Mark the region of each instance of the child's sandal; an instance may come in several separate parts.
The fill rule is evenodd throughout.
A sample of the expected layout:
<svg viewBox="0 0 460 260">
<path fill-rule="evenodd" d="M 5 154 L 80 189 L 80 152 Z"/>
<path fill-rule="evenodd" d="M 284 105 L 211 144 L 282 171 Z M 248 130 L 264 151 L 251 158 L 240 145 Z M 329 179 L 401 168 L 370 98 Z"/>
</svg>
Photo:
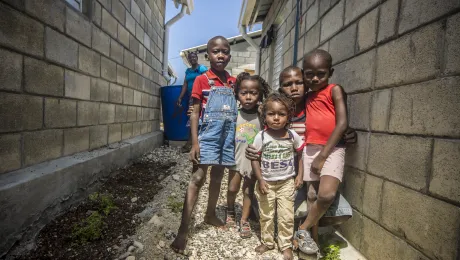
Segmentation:
<svg viewBox="0 0 460 260">
<path fill-rule="evenodd" d="M 236 226 L 235 216 L 235 212 L 233 211 L 227 211 L 226 224 L 227 227 L 232 227 Z"/>
<path fill-rule="evenodd" d="M 240 224 L 240 230 L 239 228 L 240 237 L 244 239 L 249 238 L 252 236 L 251 228 L 249 222 L 245 222 Z"/>
<path fill-rule="evenodd" d="M 316 243 L 311 237 L 309 232 L 305 230 L 300 230 L 300 229 L 294 233 L 294 241 L 295 239 L 299 250 L 306 254 L 313 254 L 318 253 L 319 249 Z"/>
</svg>

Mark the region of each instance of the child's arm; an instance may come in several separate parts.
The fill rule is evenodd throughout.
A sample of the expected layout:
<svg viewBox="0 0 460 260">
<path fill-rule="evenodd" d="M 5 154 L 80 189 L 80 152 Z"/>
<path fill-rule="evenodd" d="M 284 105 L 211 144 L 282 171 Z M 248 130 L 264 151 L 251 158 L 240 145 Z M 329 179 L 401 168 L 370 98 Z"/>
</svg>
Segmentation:
<svg viewBox="0 0 460 260">
<path fill-rule="evenodd" d="M 256 160 L 252 160 L 251 163 L 252 168 L 255 175 L 258 181 L 259 189 L 259 191 L 263 194 L 267 194 L 268 192 L 268 185 L 263 178 L 262 175 L 260 163 L 260 157 Z M 263 143 L 262 140 L 262 131 L 255 136 L 254 140 L 253 145 L 257 151 L 258 152 L 260 152 L 262 148 Z"/>
<path fill-rule="evenodd" d="M 298 151 L 297 154 L 298 161 L 297 159 L 298 167 L 297 165 L 298 172 L 296 177 L 295 182 L 296 189 L 300 189 L 302 187 L 303 183 L 303 176 L 304 172 L 303 167 L 303 162 L 302 151 Z"/>
<path fill-rule="evenodd" d="M 331 90 L 332 98 L 334 105 L 335 109 L 336 121 L 336 125 L 328 140 L 326 144 L 316 158 L 313 160 L 311 170 L 315 174 L 319 174 L 327 158 L 340 140 L 348 127 L 348 120 L 346 102 L 346 94 L 343 89 L 340 85 L 335 85 Z"/>
<path fill-rule="evenodd" d="M 198 139 L 198 122 L 201 109 L 201 100 L 197 99 L 198 98 L 193 98 L 193 109 L 190 117 L 191 137 L 192 143 L 192 147 L 190 153 L 190 160 L 196 163 L 199 163 L 200 153 L 200 149 Z"/>
</svg>

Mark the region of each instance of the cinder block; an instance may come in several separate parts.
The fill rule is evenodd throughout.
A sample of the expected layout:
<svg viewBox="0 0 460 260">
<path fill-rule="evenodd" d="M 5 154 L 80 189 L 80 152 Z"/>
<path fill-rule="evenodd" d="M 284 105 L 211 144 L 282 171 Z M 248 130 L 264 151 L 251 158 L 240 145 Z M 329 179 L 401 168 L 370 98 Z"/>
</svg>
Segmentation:
<svg viewBox="0 0 460 260">
<path fill-rule="evenodd" d="M 359 20 L 358 27 L 358 36 L 357 43 L 359 51 L 362 51 L 367 49 L 371 47 L 375 44 L 377 36 L 377 31 L 378 23 L 377 25 L 378 11 L 378 7 L 365 15 L 364 17 Z"/>
<path fill-rule="evenodd" d="M 149 77 L 150 69 L 150 68 L 147 63 L 143 63 L 142 76 L 147 77 Z"/>
<path fill-rule="evenodd" d="M 340 84 L 344 89 L 347 93 L 351 93 L 362 90 L 367 90 L 372 88 L 373 77 L 375 65 L 375 57 L 376 51 L 372 50 L 365 53 L 355 57 L 340 64 L 334 67 L 334 73 L 332 78 L 332 82 L 336 82 Z"/>
<path fill-rule="evenodd" d="M 376 87 L 381 87 L 417 81 L 435 76 L 438 72 L 439 68 L 438 54 L 438 50 L 442 48 L 441 39 L 442 28 L 440 23 L 435 23 L 383 45 L 377 49 L 377 62 Z"/>
<path fill-rule="evenodd" d="M 92 19 L 93 22 L 99 26 L 101 26 L 102 16 L 102 6 L 97 1 L 93 1 Z"/>
<path fill-rule="evenodd" d="M 301 61 L 303 59 L 304 51 L 304 47 L 305 37 L 303 36 L 298 40 L 297 53 L 297 61 Z M 268 60 L 267 62 L 262 63 L 261 67 L 262 68 L 260 69 L 265 71 L 265 66 L 268 66 L 269 64 Z"/>
<path fill-rule="evenodd" d="M 153 108 L 159 108 L 160 106 L 160 98 L 155 96 L 153 96 L 152 99 L 153 102 L 152 105 Z"/>
<path fill-rule="evenodd" d="M 132 123 L 124 123 L 126 124 L 122 124 L 122 140 L 124 140 L 128 139 L 132 137 Z"/>
<path fill-rule="evenodd" d="M 24 95 L 5 93 L 0 92 L 0 132 L 8 132 L 15 131 L 32 130 L 41 128 L 43 123 L 43 98 L 39 97 Z"/>
<path fill-rule="evenodd" d="M 112 143 L 121 141 L 122 133 L 121 128 L 121 124 L 113 124 L 108 126 L 108 143 L 110 144 Z"/>
<path fill-rule="evenodd" d="M 460 166 L 460 142 L 457 140 L 449 140 L 435 139 L 433 157 L 433 166 L 429 189 L 430 192 L 439 196 L 458 202 L 460 202 L 460 176 L 459 172 Z"/>
<path fill-rule="evenodd" d="M 147 36 L 147 32 L 144 31 L 144 35 L 143 39 L 144 45 L 147 50 L 150 50 L 150 39 L 148 35 Z"/>
<path fill-rule="evenodd" d="M 27 92 L 41 94 L 57 96 L 64 96 L 64 69 L 61 68 L 42 61 L 26 57 L 25 56 L 24 61 L 25 66 L 24 67 L 24 87 Z M 22 73 L 22 68 L 19 68 L 19 72 Z M 14 76 L 15 72 L 14 71 L 12 75 Z"/>
<path fill-rule="evenodd" d="M 48 128 L 63 127 L 76 126 L 76 118 L 77 112 L 76 101 L 63 99 L 49 98 L 45 98 L 45 127 Z"/>
<path fill-rule="evenodd" d="M 106 125 L 99 125 L 95 126 L 91 126 L 90 128 L 89 137 L 89 149 L 93 149 L 101 147 L 105 145 L 107 145 L 108 139 L 108 126 Z"/>
<path fill-rule="evenodd" d="M 429 260 L 424 255 L 412 247 L 406 242 L 387 231 L 373 221 L 363 216 L 363 230 L 362 228 L 363 237 L 360 251 L 369 259 L 377 260 L 400 259 L 408 259 Z"/>
<path fill-rule="evenodd" d="M 125 22 L 125 13 L 126 9 L 125 8 L 119 0 L 112 0 L 112 13 L 115 18 L 122 24 L 126 23 Z"/>
<path fill-rule="evenodd" d="M 0 49 L 0 82 L 2 82 L 0 85 L 0 89 L 8 90 L 21 91 L 22 70 L 23 64 L 23 59 L 22 55 L 7 51 L 3 49 Z"/>
<path fill-rule="evenodd" d="M 110 52 L 110 57 L 120 64 L 123 64 L 123 49 L 122 45 L 115 41 L 116 40 L 111 40 L 110 47 L 111 45 Z"/>
<path fill-rule="evenodd" d="M 116 67 L 116 63 L 109 59 L 102 56 L 101 59 L 101 77 L 107 80 L 112 81 L 116 81 L 117 73 Z"/>
<path fill-rule="evenodd" d="M 430 197 L 390 182 L 385 182 L 383 188 L 382 211 L 382 223 L 390 230 L 403 236 L 409 241 L 422 249 L 425 254 L 434 259 L 456 259 L 457 244 L 460 234 L 458 231 L 460 220 L 460 212 L 459 208 L 447 203 Z"/>
<path fill-rule="evenodd" d="M 359 212 L 354 209 L 353 210 L 353 214 L 352 218 L 347 221 L 339 226 L 340 231 L 346 238 L 356 249 L 360 249 L 362 244 L 363 230 L 363 220 L 364 216 Z"/>
<path fill-rule="evenodd" d="M 125 25 L 127 29 L 131 32 L 131 34 L 135 35 L 135 25 L 136 23 L 134 19 L 128 11 L 126 11 L 126 20 Z"/>
<path fill-rule="evenodd" d="M 47 59 L 51 60 L 72 68 L 77 68 L 78 58 L 78 43 L 54 30 L 46 26 L 45 49 L 45 54 Z"/>
<path fill-rule="evenodd" d="M 379 3 L 379 0 L 348 0 L 347 2 L 346 0 L 345 13 L 345 24 L 348 24 L 371 9 Z"/>
<path fill-rule="evenodd" d="M 427 179 L 430 169 L 430 161 L 432 145 L 432 139 L 400 136 L 395 135 L 377 134 L 371 134 L 369 149 L 368 171 L 374 175 L 386 178 L 405 185 L 414 189 L 421 190 L 426 189 Z"/>
<path fill-rule="evenodd" d="M 127 115 L 127 120 L 128 122 L 132 122 L 136 121 L 137 117 L 137 108 L 133 106 L 128 106 Z"/>
<path fill-rule="evenodd" d="M 129 70 L 129 80 L 128 85 L 133 88 L 138 88 L 138 85 L 139 75 L 137 74 L 133 71 Z"/>
<path fill-rule="evenodd" d="M 106 81 L 102 79 L 96 78 L 91 78 L 91 85 L 90 96 L 91 100 L 96 101 L 108 101 L 109 89 L 109 82 Z"/>
<path fill-rule="evenodd" d="M 126 122 L 127 120 L 127 106 L 121 105 L 116 105 L 115 108 L 115 122 L 117 123 L 122 122 Z"/>
<path fill-rule="evenodd" d="M 457 13 L 456 15 L 450 17 L 447 21 L 446 37 L 445 54 L 445 66 L 444 73 L 449 74 L 460 73 L 460 31 L 457 29 L 460 28 L 460 14 Z"/>
<path fill-rule="evenodd" d="M 364 186 L 363 201 L 363 213 L 368 216 L 375 221 L 379 221 L 381 205 L 382 192 L 383 184 L 383 179 L 367 174 Z"/>
<path fill-rule="evenodd" d="M 353 24 L 347 28 L 336 35 L 329 41 L 329 51 L 333 58 L 333 65 L 345 59 L 352 57 L 355 53 L 355 49 L 357 34 L 357 24 Z"/>
<path fill-rule="evenodd" d="M 350 145 L 347 146 L 346 157 L 346 165 L 348 165 L 363 171 L 366 171 L 368 153 L 369 139 L 369 133 L 365 132 L 361 132 L 359 131 L 358 130 L 357 135 L 358 140 L 356 144 Z"/>
<path fill-rule="evenodd" d="M 142 121 L 143 120 L 142 109 L 141 107 L 137 107 L 137 119 L 135 120 L 140 121 Z"/>
<path fill-rule="evenodd" d="M 331 0 L 323 0 L 319 1 L 319 15 L 320 17 L 324 15 L 329 9 L 331 5 Z"/>
<path fill-rule="evenodd" d="M 399 6 L 398 5 L 399 0 L 389 0 L 381 4 L 380 9 L 379 25 L 378 34 L 378 42 L 385 40 L 395 35 L 396 31 L 396 25 Z"/>
<path fill-rule="evenodd" d="M 0 44 L 19 50 L 26 53 L 38 56 L 43 56 L 43 49 L 44 27 L 42 24 L 2 4 L 0 7 L 0 29 L 1 35 L 0 40 Z"/>
<path fill-rule="evenodd" d="M 25 8 L 26 12 L 37 18 L 47 24 L 51 26 L 56 28 L 61 31 L 64 31 L 65 11 L 65 4 L 62 2 L 58 2 L 50 0 L 43 0 L 41 1 L 25 1 Z"/>
<path fill-rule="evenodd" d="M 124 49 L 124 64 L 128 69 L 133 70 L 134 70 L 134 63 L 135 57 L 134 59 L 134 54 L 129 51 L 128 49 Z"/>
<path fill-rule="evenodd" d="M 143 93 L 141 94 L 142 98 L 141 100 L 141 104 L 143 107 L 147 107 L 148 105 L 148 101 L 149 95 L 145 93 Z"/>
<path fill-rule="evenodd" d="M 109 13 L 104 9 L 102 11 L 102 29 L 108 33 L 111 37 L 116 39 L 117 37 L 117 29 L 118 31 L 117 24 L 118 24 L 115 18 Z"/>
<path fill-rule="evenodd" d="M 152 127 L 153 121 L 146 121 L 147 125 L 147 131 L 148 133 L 152 132 Z"/>
<path fill-rule="evenodd" d="M 364 192 L 365 182 L 366 173 L 350 167 L 345 167 L 344 171 L 343 182 L 343 195 L 353 207 L 359 211 L 362 211 L 363 205 L 363 196 Z"/>
<path fill-rule="evenodd" d="M 68 97 L 80 99 L 89 100 L 90 98 L 90 77 L 70 70 L 65 70 L 65 96 Z"/>
<path fill-rule="evenodd" d="M 149 120 L 150 118 L 150 109 L 148 108 L 143 108 L 142 111 L 143 109 L 142 115 L 143 113 L 143 120 Z"/>
<path fill-rule="evenodd" d="M 67 6 L 66 15 L 66 34 L 70 36 L 76 40 L 86 45 L 87 46 L 91 46 L 91 23 L 80 13 L 78 13 L 71 8 Z"/>
<path fill-rule="evenodd" d="M 21 134 L 11 134 L 9 135 L 0 135 L 0 174 L 10 171 L 18 169 L 21 167 Z"/>
<path fill-rule="evenodd" d="M 124 25 L 118 24 L 118 40 L 127 48 L 129 48 L 129 32 L 122 26 Z"/>
<path fill-rule="evenodd" d="M 47 130 L 32 132 L 27 132 L 23 133 L 24 151 L 23 149 L 24 159 L 24 166 L 27 166 L 53 159 L 60 157 L 62 155 L 63 143 L 63 130 L 57 129 L 50 129 L 52 130 Z"/>
<path fill-rule="evenodd" d="M 98 124 L 99 118 L 99 103 L 95 102 L 79 101 L 77 105 L 78 106 L 77 113 L 77 125 L 79 126 L 94 125 Z"/>
<path fill-rule="evenodd" d="M 159 120 L 160 118 L 160 110 L 158 109 L 153 109 L 153 113 L 152 120 Z"/>
<path fill-rule="evenodd" d="M 102 124 L 107 124 L 114 123 L 115 121 L 115 105 L 113 104 L 100 103 L 99 118 L 99 123 Z"/>
<path fill-rule="evenodd" d="M 137 3 L 135 2 L 137 1 L 131 0 L 131 13 L 135 20 L 140 23 L 140 18 L 141 12 L 139 7 Z"/>
<path fill-rule="evenodd" d="M 111 10 L 111 2 L 113 1 L 109 0 L 98 0 L 99 3 L 101 3 L 101 5 L 105 7 L 107 10 Z"/>
<path fill-rule="evenodd" d="M 136 23 L 136 32 L 135 36 L 138 41 L 142 44 L 143 42 L 144 31 L 139 23 Z"/>
<path fill-rule="evenodd" d="M 134 90 L 125 87 L 124 89 L 123 87 L 123 104 L 132 105 L 133 103 L 134 94 Z"/>
<path fill-rule="evenodd" d="M 100 54 L 92 50 L 87 48 L 80 44 L 79 49 L 79 69 L 90 74 L 94 76 L 100 76 L 100 69 L 101 65 L 100 60 L 101 62 Z"/>
<path fill-rule="evenodd" d="M 460 77 L 454 77 L 450 78 L 444 78 L 406 86 L 393 89 L 393 93 L 389 128 L 391 132 L 431 135 L 458 137 L 460 136 L 460 106 L 458 105 L 460 94 Z"/>
<path fill-rule="evenodd" d="M 142 60 L 137 57 L 135 57 L 135 63 L 134 70 L 138 73 L 142 73 L 142 66 L 143 68 L 142 62 L 143 64 Z"/>
<path fill-rule="evenodd" d="M 127 86 L 128 84 L 128 69 L 127 69 L 122 66 L 117 64 L 116 66 L 117 74 L 117 78 L 116 76 L 117 82 L 117 83 L 122 85 Z"/>
<path fill-rule="evenodd" d="M 386 89 L 379 91 L 375 91 L 372 93 L 371 124 L 371 129 L 379 131 L 388 131 L 389 116 L 391 109 L 391 103 L 392 89 Z"/>
<path fill-rule="evenodd" d="M 105 55 L 108 56 L 110 55 L 110 36 L 109 36 L 97 27 L 93 26 L 92 29 L 92 48 Z"/>
<path fill-rule="evenodd" d="M 131 7 L 130 9 L 131 5 L 131 0 L 121 0 L 121 2 L 127 10 L 128 11 L 130 11 Z"/>
<path fill-rule="evenodd" d="M 345 1 L 341 1 L 336 5 L 322 18 L 321 23 L 321 33 L 320 42 L 324 41 L 332 36 L 338 31 L 342 28 L 343 24 L 344 6 L 343 8 L 344 2 Z"/>
<path fill-rule="evenodd" d="M 428 0 L 401 0 L 400 19 L 398 31 L 400 34 L 417 27 L 422 24 L 429 22 L 452 11 L 460 6 L 460 3 L 457 1 L 450 1 Z"/>
<path fill-rule="evenodd" d="M 154 120 L 152 123 L 152 132 L 156 131 L 160 131 L 160 120 Z"/>
<path fill-rule="evenodd" d="M 81 128 L 77 128 L 65 129 L 64 132 L 64 156 L 73 154 L 79 152 L 84 151 L 89 149 L 89 127 L 85 127 Z"/>
<path fill-rule="evenodd" d="M 370 107 L 371 99 L 371 92 L 365 93 L 360 93 L 348 96 L 348 107 L 349 115 L 348 113 L 349 124 L 352 128 L 365 130 L 369 130 Z"/>
<path fill-rule="evenodd" d="M 306 54 L 311 51 L 317 48 L 319 44 L 320 40 L 320 23 L 317 23 L 316 25 L 312 27 L 310 31 L 308 31 L 305 37 L 304 50 L 304 54 Z"/>
<path fill-rule="evenodd" d="M 112 83 L 110 83 L 109 97 L 109 101 L 113 103 L 122 103 L 123 101 L 123 87 L 119 85 Z"/>
<path fill-rule="evenodd" d="M 133 125 L 133 137 L 140 135 L 141 123 L 142 122 L 134 122 Z"/>
<path fill-rule="evenodd" d="M 319 1 L 314 1 L 314 4 L 307 10 L 306 19 L 306 31 L 311 30 L 309 29 L 313 27 L 314 23 L 315 25 L 318 21 L 319 2 Z"/>
</svg>

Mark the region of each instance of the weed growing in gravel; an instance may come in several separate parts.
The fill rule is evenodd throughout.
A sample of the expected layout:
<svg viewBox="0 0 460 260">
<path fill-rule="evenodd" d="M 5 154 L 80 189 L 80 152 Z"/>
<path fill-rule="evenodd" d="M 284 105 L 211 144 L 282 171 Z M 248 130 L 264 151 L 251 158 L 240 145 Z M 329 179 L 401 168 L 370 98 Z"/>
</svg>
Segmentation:
<svg viewBox="0 0 460 260">
<path fill-rule="evenodd" d="M 341 260 L 340 255 L 340 247 L 336 245 L 332 244 L 330 245 L 329 245 L 323 249 L 325 256 L 322 258 L 320 259 L 325 260 Z"/>
<path fill-rule="evenodd" d="M 112 210 L 117 209 L 117 208 L 114 203 L 113 198 L 111 194 L 100 194 L 96 192 L 90 195 L 89 196 L 90 201 L 97 204 L 98 210 L 106 215 L 108 215 Z"/>
<path fill-rule="evenodd" d="M 95 211 L 85 219 L 79 224 L 74 224 L 72 232 L 72 239 L 77 242 L 81 244 L 85 244 L 90 241 L 98 240 L 102 235 L 102 231 L 104 226 L 103 217 L 99 212 Z"/>
<path fill-rule="evenodd" d="M 183 206 L 183 202 L 181 201 L 176 200 L 176 198 L 172 196 L 169 196 L 167 205 L 170 210 L 175 213 L 179 213 L 182 212 Z"/>
</svg>

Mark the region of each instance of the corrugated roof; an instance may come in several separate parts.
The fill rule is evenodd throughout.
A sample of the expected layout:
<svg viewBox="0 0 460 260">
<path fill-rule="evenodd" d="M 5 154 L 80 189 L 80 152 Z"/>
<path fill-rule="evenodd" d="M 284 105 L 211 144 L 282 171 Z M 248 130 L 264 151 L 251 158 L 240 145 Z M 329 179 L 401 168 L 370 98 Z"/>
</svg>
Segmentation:
<svg viewBox="0 0 460 260">
<path fill-rule="evenodd" d="M 250 28 L 256 23 L 263 21 L 268 13 L 273 2 L 273 0 L 243 0 L 242 4 L 242 8 L 241 12 L 238 26 L 242 25 L 247 26 Z"/>
</svg>

